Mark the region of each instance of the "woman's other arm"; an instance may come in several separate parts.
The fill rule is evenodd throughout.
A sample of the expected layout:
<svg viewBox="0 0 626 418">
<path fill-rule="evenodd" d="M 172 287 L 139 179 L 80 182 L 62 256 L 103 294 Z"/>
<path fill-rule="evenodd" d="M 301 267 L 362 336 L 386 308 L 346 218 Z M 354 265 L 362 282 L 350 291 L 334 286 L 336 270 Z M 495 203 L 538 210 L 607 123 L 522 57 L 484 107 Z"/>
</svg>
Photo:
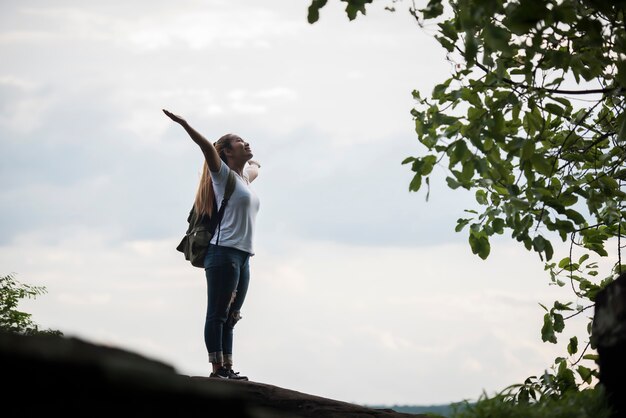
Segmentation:
<svg viewBox="0 0 626 418">
<path fill-rule="evenodd" d="M 213 144 L 188 124 L 183 118 L 168 111 L 169 110 L 162 109 L 165 114 L 171 119 L 182 126 L 186 131 L 194 142 L 199 145 L 204 155 L 210 170 L 213 172 L 219 171 L 221 164 L 221 160 Z"/>
<path fill-rule="evenodd" d="M 246 168 L 246 172 L 249 180 L 251 182 L 258 177 L 258 176 L 260 165 L 257 161 L 253 160 L 249 160 Z"/>
</svg>

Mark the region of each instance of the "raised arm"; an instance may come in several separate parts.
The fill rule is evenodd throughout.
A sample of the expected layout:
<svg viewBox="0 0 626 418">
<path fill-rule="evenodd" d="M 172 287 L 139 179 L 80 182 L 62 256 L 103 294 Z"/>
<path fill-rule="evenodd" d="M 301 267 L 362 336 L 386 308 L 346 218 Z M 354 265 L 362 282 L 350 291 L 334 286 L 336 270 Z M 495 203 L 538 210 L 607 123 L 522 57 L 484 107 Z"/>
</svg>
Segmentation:
<svg viewBox="0 0 626 418">
<path fill-rule="evenodd" d="M 246 169 L 246 173 L 248 176 L 250 182 L 254 181 L 258 176 L 260 165 L 257 161 L 253 160 L 249 160 Z"/>
<path fill-rule="evenodd" d="M 213 144 L 202 135 L 190 126 L 185 119 L 168 111 L 169 110 L 162 109 L 163 111 L 170 119 L 179 124 L 184 128 L 191 138 L 201 149 L 204 155 L 210 170 L 213 172 L 219 171 L 221 164 L 221 160 Z"/>
</svg>

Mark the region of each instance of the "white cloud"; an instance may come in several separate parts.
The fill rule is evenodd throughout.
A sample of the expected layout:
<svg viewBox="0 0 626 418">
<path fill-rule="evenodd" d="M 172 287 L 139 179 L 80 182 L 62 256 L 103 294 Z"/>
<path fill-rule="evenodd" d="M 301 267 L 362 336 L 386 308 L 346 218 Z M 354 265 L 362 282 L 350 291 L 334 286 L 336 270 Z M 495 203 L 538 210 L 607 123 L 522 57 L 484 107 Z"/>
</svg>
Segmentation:
<svg viewBox="0 0 626 418">
<path fill-rule="evenodd" d="M 297 93 L 293 90 L 289 88 L 283 87 L 277 87 L 263 90 L 254 93 L 252 96 L 259 99 L 271 100 L 273 99 L 287 101 L 294 101 L 297 97 Z"/>
<path fill-rule="evenodd" d="M 43 115 L 54 105 L 54 98 L 44 95 L 42 88 L 41 83 L 31 78 L 6 73 L 0 77 L 0 92 L 2 92 L 2 99 L 0 99 L 0 127 L 4 127 L 10 131 L 22 134 L 32 132 L 38 129 L 42 122 Z"/>
<path fill-rule="evenodd" d="M 267 107 L 263 105 L 254 104 L 250 103 L 239 102 L 235 102 L 230 105 L 230 108 L 237 113 L 246 114 L 263 114 L 267 112 Z"/>
<path fill-rule="evenodd" d="M 4 42 L 50 40 L 51 37 L 112 42 L 129 47 L 129 45 L 143 52 L 175 47 L 180 43 L 193 50 L 201 50 L 211 46 L 231 48 L 255 47 L 266 48 L 271 45 L 272 39 L 285 36 L 296 36 L 300 26 L 295 22 L 287 20 L 274 11 L 261 7 L 248 7 L 245 14 L 232 4 L 214 1 L 198 10 L 197 1 L 179 1 L 174 9 L 165 7 L 161 4 L 150 4 L 152 13 L 145 13 L 145 9 L 129 9 L 126 15 L 109 11 L 104 13 L 100 10 L 78 7 L 74 4 L 68 7 L 56 7 L 24 8 L 19 11 L 25 18 L 36 18 L 46 22 L 50 30 L 30 31 L 16 31 L 3 34 Z M 112 1 L 114 9 L 120 5 Z"/>
<path fill-rule="evenodd" d="M 229 102 L 229 107 L 234 111 L 238 113 L 249 114 L 263 114 L 268 112 L 271 107 L 287 102 L 292 102 L 297 98 L 297 94 L 294 90 L 284 87 L 277 87 L 273 88 L 265 89 L 254 91 L 248 91 L 244 89 L 234 89 L 227 93 L 226 97 Z"/>
<path fill-rule="evenodd" d="M 11 75 L 0 76 L 0 86 L 5 87 L 3 86 L 15 87 L 20 90 L 31 91 L 37 88 L 38 84 L 32 80 L 30 80 L 15 76 Z"/>
<path fill-rule="evenodd" d="M 15 102 L 12 105 L 0 118 L 0 125 L 4 126 L 11 131 L 21 133 L 29 133 L 34 131 L 41 127 L 42 119 L 42 115 L 51 108 L 54 102 L 49 98 L 35 97 L 37 98 L 25 98 Z"/>
</svg>

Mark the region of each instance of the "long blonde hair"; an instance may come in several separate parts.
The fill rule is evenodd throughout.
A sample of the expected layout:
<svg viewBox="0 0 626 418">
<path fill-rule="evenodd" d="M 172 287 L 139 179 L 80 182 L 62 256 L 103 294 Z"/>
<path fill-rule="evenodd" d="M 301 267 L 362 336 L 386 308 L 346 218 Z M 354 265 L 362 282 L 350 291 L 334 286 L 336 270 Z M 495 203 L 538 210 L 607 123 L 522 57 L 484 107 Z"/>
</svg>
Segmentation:
<svg viewBox="0 0 626 418">
<path fill-rule="evenodd" d="M 202 173 L 199 182 L 194 203 L 194 209 L 198 217 L 206 215 L 212 216 L 215 203 L 215 195 L 207 161 L 205 160 L 203 164 Z M 231 148 L 231 140 L 237 136 L 233 134 L 225 134 L 214 143 L 214 146 L 224 164 L 227 164 L 227 158 L 224 150 Z"/>
</svg>

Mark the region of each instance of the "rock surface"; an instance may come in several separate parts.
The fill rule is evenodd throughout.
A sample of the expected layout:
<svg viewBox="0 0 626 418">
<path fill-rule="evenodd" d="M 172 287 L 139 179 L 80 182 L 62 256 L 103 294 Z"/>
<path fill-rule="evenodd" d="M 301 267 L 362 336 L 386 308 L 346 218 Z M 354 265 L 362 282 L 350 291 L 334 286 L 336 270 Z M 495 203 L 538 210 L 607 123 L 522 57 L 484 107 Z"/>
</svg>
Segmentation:
<svg viewBox="0 0 626 418">
<path fill-rule="evenodd" d="M 76 338 L 41 335 L 33 336 L 0 333 L 0 367 L 3 384 L 3 415 L 9 417 L 29 417 L 49 414 L 66 417 L 79 416 L 147 416 L 152 413 L 161 416 L 211 416 L 265 418 L 345 417 L 350 418 L 414 418 L 427 416 L 396 412 L 389 409 L 375 409 L 298 392 L 263 383 L 213 379 L 206 377 L 180 375 L 172 366 L 117 348 L 93 344 Z"/>
</svg>

